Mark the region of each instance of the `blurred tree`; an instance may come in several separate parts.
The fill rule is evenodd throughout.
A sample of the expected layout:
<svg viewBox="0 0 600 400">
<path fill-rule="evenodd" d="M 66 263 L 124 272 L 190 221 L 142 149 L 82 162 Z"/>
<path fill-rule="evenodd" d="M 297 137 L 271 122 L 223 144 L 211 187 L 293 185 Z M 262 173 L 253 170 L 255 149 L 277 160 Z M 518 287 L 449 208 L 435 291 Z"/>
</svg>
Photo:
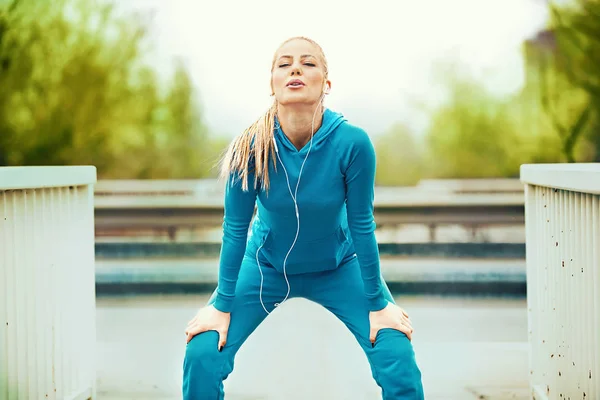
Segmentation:
<svg viewBox="0 0 600 400">
<path fill-rule="evenodd" d="M 175 177 L 185 177 L 202 176 L 211 166 L 207 157 L 210 151 L 208 144 L 209 140 L 207 128 L 202 123 L 200 112 L 200 105 L 196 102 L 193 84 L 187 71 L 182 64 L 178 64 L 175 72 L 171 89 L 165 101 L 167 120 L 167 132 L 171 133 L 163 138 L 169 142 L 161 145 L 171 154 L 169 162 L 179 157 L 179 162 L 172 172 Z M 190 152 L 189 149 L 195 149 L 195 152 Z"/>
<path fill-rule="evenodd" d="M 444 63 L 435 67 L 433 76 L 449 92 L 445 103 L 431 112 L 431 123 L 426 136 L 426 155 L 421 157 L 419 176 L 445 178 L 517 177 L 522 163 L 539 163 L 600 161 L 600 0 L 576 0 L 573 5 L 562 1 L 560 7 L 549 3 L 553 17 L 549 28 L 525 43 L 525 85 L 520 92 L 499 99 L 487 91 L 484 85 L 465 73 L 465 68 L 459 63 Z M 382 182 L 393 181 L 396 168 L 389 165 L 402 165 L 401 161 L 393 156 L 395 150 L 406 146 L 408 152 L 418 159 L 414 144 L 404 133 L 397 134 L 389 132 L 380 139 L 378 150 L 381 165 L 377 179 Z M 392 145 L 396 139 L 400 145 Z"/>
<path fill-rule="evenodd" d="M 556 36 L 554 32 L 546 30 L 539 33 L 534 39 L 525 42 L 525 52 L 527 75 L 526 90 L 536 93 L 540 108 L 549 123 L 549 129 L 559 136 L 563 158 L 568 162 L 576 162 L 579 158 L 576 153 L 576 145 L 582 144 L 584 135 L 593 116 L 593 103 L 589 95 L 581 88 L 574 85 L 568 78 L 565 66 L 571 62 L 566 54 L 559 50 L 556 43 Z"/>
<path fill-rule="evenodd" d="M 377 171 L 376 184 L 386 186 L 406 186 L 415 185 L 421 179 L 423 166 L 423 151 L 407 127 L 399 123 L 391 127 L 383 134 L 374 139 L 377 155 Z"/>
<path fill-rule="evenodd" d="M 568 162 L 600 160 L 600 133 L 599 129 L 600 105 L 600 0 L 577 0 L 569 3 L 561 2 L 560 6 L 549 2 L 551 17 L 549 28 L 539 33 L 534 39 L 527 41 L 525 47 L 529 81 L 533 83 L 528 85 L 532 91 L 537 91 L 541 106 L 554 132 L 559 136 L 564 157 Z"/>
<path fill-rule="evenodd" d="M 600 0 L 575 0 L 574 2 L 556 5 L 549 1 L 552 16 L 551 31 L 555 34 L 558 50 L 556 54 L 560 68 L 575 86 L 584 89 L 597 102 L 600 98 Z"/>
<path fill-rule="evenodd" d="M 483 86 L 472 79 L 460 76 L 447 76 L 448 86 L 448 100 L 433 115 L 427 137 L 428 159 L 427 157 L 428 176 L 440 178 L 474 178 L 518 176 L 520 162 L 524 157 L 521 138 L 511 115 L 511 110 L 507 104 L 488 93 Z"/>
<path fill-rule="evenodd" d="M 204 177 L 210 172 L 203 158 L 208 139 L 207 130 L 203 123 L 188 73 L 181 64 L 177 68 L 164 96 L 154 70 L 143 63 L 148 25 L 137 15 L 120 15 L 112 2 L 93 0 L 61 0 L 50 3 L 31 0 L 0 1 L 0 139 L 0 165 L 57 165 L 96 164 L 100 178 L 153 178 Z"/>
<path fill-rule="evenodd" d="M 578 0 L 573 8 L 563 8 L 562 13 L 559 8 L 553 7 L 554 22 L 557 32 L 558 43 L 567 60 L 573 60 L 565 65 L 568 77 L 575 86 L 580 88 L 588 94 L 592 113 L 591 120 L 588 125 L 587 138 L 594 146 L 593 160 L 600 163 L 600 0 Z"/>
</svg>

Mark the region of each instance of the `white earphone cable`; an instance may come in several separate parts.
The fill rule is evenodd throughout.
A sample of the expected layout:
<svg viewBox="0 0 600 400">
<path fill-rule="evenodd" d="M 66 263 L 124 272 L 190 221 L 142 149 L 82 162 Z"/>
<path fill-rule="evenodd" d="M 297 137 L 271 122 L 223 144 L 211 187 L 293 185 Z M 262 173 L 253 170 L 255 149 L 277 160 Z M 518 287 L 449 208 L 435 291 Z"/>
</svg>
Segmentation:
<svg viewBox="0 0 600 400">
<path fill-rule="evenodd" d="M 288 174 L 284 164 L 279 155 L 278 149 L 275 138 L 274 136 L 273 138 L 276 155 L 284 170 L 286 178 L 288 189 L 294 203 L 297 222 L 297 231 L 293 242 L 284 259 L 283 266 L 284 277 L 287 284 L 287 293 L 284 299 L 280 302 L 273 305 L 277 308 L 288 299 L 291 289 L 286 270 L 287 260 L 297 241 L 300 229 L 300 218 L 297 200 L 297 194 L 303 169 L 312 148 L 314 133 L 314 124 L 317 112 L 322 104 L 326 93 L 323 93 L 313 115 L 311 126 L 311 135 L 309 148 L 300 169 L 296 186 L 294 193 L 292 191 Z M 257 264 L 261 275 L 261 283 L 259 292 L 259 296 L 261 304 L 266 313 L 270 315 L 270 313 L 265 306 L 262 299 L 263 281 L 264 279 L 258 256 L 259 252 L 263 245 L 261 244 L 256 253 Z"/>
</svg>

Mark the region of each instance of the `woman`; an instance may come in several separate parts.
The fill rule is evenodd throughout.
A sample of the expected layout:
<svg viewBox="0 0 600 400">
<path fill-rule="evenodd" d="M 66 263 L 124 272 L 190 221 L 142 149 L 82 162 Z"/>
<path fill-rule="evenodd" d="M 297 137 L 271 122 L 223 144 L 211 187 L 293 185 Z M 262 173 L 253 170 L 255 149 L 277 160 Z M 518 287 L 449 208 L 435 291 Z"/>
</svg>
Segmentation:
<svg viewBox="0 0 600 400">
<path fill-rule="evenodd" d="M 292 297 L 302 297 L 325 306 L 349 328 L 367 355 L 375 381 L 382 389 L 383 399 L 423 399 L 423 389 L 411 342 L 413 329 L 407 314 L 396 305 L 381 275 L 373 214 L 374 183 L 376 162 L 374 149 L 366 132 L 348 123 L 341 115 L 325 108 L 321 103 L 330 89 L 327 63 L 321 47 L 309 38 L 297 37 L 285 41 L 276 52 L 272 65 L 271 86 L 274 103 L 268 112 L 232 142 L 222 162 L 222 175 L 227 181 L 224 204 L 225 209 L 218 287 L 209 302 L 189 323 L 186 331 L 187 343 L 184 365 L 183 394 L 185 400 L 224 399 L 223 380 L 232 372 L 235 356 L 241 345 L 273 309 Z M 255 204 L 258 212 L 252 222 Z"/>
</svg>

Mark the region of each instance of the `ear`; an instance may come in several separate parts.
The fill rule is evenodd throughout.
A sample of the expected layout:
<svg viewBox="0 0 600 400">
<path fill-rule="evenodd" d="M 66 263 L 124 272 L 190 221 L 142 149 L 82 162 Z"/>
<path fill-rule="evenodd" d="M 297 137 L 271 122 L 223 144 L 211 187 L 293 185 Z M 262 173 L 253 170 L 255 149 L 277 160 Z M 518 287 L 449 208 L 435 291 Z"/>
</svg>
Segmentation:
<svg viewBox="0 0 600 400">
<path fill-rule="evenodd" d="M 330 80 L 326 80 L 323 87 L 323 93 L 328 95 L 330 93 L 331 89 L 331 82 Z"/>
</svg>

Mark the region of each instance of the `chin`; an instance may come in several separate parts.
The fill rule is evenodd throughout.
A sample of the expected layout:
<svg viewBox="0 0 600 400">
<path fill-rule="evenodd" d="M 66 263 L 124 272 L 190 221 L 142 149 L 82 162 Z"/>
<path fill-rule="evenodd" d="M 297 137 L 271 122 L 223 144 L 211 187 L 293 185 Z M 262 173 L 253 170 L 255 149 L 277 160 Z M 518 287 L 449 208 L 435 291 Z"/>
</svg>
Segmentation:
<svg viewBox="0 0 600 400">
<path fill-rule="evenodd" d="M 278 100 L 279 104 L 286 106 L 292 106 L 296 105 L 300 106 L 313 105 L 317 103 L 320 99 L 313 96 L 308 96 L 304 94 L 288 94 L 279 99 Z"/>
</svg>

